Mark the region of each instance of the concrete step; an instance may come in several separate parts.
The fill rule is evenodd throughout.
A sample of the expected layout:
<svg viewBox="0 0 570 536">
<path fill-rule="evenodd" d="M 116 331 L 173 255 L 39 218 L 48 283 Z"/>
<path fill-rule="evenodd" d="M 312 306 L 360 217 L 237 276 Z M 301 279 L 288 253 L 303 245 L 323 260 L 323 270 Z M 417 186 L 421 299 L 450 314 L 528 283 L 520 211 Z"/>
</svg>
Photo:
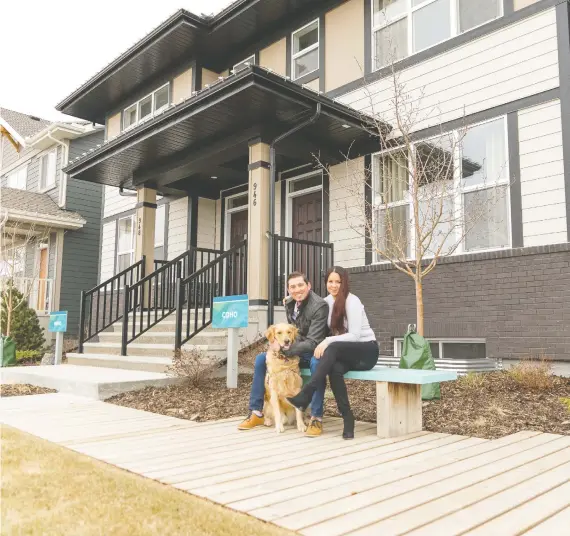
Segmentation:
<svg viewBox="0 0 570 536">
<path fill-rule="evenodd" d="M 170 315 L 157 323 L 148 330 L 150 331 L 175 332 L 176 323 L 173 315 Z M 111 326 L 108 330 L 111 331 L 122 332 L 122 321 L 118 321 Z M 249 318 L 249 325 L 258 325 L 260 321 L 256 318 Z M 209 326 L 204 329 L 204 331 L 215 332 L 219 331 L 218 329 Z M 144 329 L 148 324 L 147 319 L 145 316 L 142 323 Z M 194 318 L 191 314 L 191 326 L 194 326 Z M 128 326 L 132 330 L 133 321 L 129 321 Z M 140 320 L 136 322 L 137 330 L 140 325 Z M 186 321 L 186 315 L 182 318 Z M 151 324 L 155 320 L 151 319 Z M 198 324 L 200 326 L 200 318 Z"/>
<path fill-rule="evenodd" d="M 123 356 L 104 354 L 82 354 L 73 353 L 67 354 L 68 364 L 80 366 L 85 366 L 111 368 L 118 369 L 143 371 L 161 373 L 166 373 L 172 362 L 171 358 L 162 357 L 140 356 Z"/>
<path fill-rule="evenodd" d="M 131 356 L 139 356 L 172 357 L 174 350 L 174 343 L 165 343 L 143 344 L 134 342 L 128 345 L 127 354 Z M 120 355 L 121 347 L 121 342 L 86 342 L 84 345 L 84 354 L 97 354 Z M 227 344 L 207 345 L 193 345 L 187 344 L 182 347 L 189 350 L 196 349 L 207 353 L 212 356 L 217 356 L 221 357 L 226 355 L 227 349 Z"/>
<path fill-rule="evenodd" d="M 208 331 L 204 330 L 192 338 L 192 343 L 198 345 L 227 345 L 227 334 L 226 330 L 218 330 Z M 136 342 L 142 344 L 174 344 L 174 331 L 155 331 L 149 330 L 137 338 Z M 121 342 L 122 331 L 100 332 L 99 337 L 99 342 Z"/>
</svg>

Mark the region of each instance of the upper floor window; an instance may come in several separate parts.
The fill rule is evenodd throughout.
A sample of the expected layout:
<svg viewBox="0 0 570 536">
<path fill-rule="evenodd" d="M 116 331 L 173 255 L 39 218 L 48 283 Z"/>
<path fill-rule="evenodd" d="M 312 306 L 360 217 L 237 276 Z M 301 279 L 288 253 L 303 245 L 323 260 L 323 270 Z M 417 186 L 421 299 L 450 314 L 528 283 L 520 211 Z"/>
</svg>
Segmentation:
<svg viewBox="0 0 570 536">
<path fill-rule="evenodd" d="M 155 114 L 168 106 L 170 97 L 170 83 L 166 84 L 125 109 L 123 115 L 123 130 L 130 128 L 142 121 L 152 118 Z"/>
<path fill-rule="evenodd" d="M 292 65 L 293 79 L 297 79 L 319 69 L 319 22 L 318 19 L 292 33 Z"/>
<path fill-rule="evenodd" d="M 10 188 L 20 189 L 25 190 L 27 181 L 27 165 L 22 167 L 17 170 L 10 173 L 7 177 L 7 186 Z"/>
<path fill-rule="evenodd" d="M 452 132 L 439 138 L 419 141 L 412 145 L 410 155 L 404 147 L 375 155 L 373 163 L 374 185 L 374 240 L 378 248 L 395 259 L 410 258 L 415 250 L 416 232 L 416 218 L 425 259 L 437 254 L 445 255 L 509 247 L 510 242 L 507 140 L 505 119 L 501 117 L 469 128 L 466 132 Z M 411 196 L 413 187 L 418 187 L 418 195 Z M 387 261 L 385 257 L 378 254 L 377 262 Z"/>
<path fill-rule="evenodd" d="M 235 72 L 240 72 L 238 71 L 242 70 L 250 65 L 255 65 L 255 55 L 251 55 L 251 56 L 238 63 L 234 65 L 232 70 Z"/>
<path fill-rule="evenodd" d="M 378 69 L 411 55 L 496 18 L 502 15 L 502 1 L 497 0 L 408 0 L 373 0 L 373 68 Z"/>
<path fill-rule="evenodd" d="M 56 183 L 56 158 L 57 152 L 53 150 L 48 153 L 40 157 L 40 170 L 39 187 L 40 191 L 48 190 L 54 187 Z"/>
</svg>

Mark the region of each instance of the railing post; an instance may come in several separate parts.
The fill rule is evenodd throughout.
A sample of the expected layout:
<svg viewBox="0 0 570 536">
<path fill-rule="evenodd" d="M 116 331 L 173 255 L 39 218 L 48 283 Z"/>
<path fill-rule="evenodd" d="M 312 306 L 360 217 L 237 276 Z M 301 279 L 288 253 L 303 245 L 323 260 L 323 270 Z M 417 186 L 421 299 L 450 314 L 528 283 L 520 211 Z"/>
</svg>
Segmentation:
<svg viewBox="0 0 570 536">
<path fill-rule="evenodd" d="M 121 343 L 121 356 L 126 356 L 127 354 L 128 325 L 129 319 L 129 304 L 130 286 L 125 284 L 125 288 L 123 302 L 122 334 Z M 135 318 L 133 316 L 133 322 L 135 322 Z"/>
<path fill-rule="evenodd" d="M 139 280 L 144 278 L 146 275 L 146 257 L 144 254 L 141 259 L 141 275 L 139 278 Z"/>
<path fill-rule="evenodd" d="M 183 289 L 182 282 L 181 278 L 177 278 L 176 281 L 175 300 L 176 298 L 176 312 L 175 316 L 176 320 L 175 329 L 175 351 L 181 349 L 182 331 L 182 320 L 183 296 Z"/>
<path fill-rule="evenodd" d="M 79 324 L 79 333 L 78 352 L 83 354 L 83 348 L 85 333 L 85 329 L 84 325 L 85 321 L 85 291 L 82 290 L 81 293 L 80 301 Z"/>
</svg>

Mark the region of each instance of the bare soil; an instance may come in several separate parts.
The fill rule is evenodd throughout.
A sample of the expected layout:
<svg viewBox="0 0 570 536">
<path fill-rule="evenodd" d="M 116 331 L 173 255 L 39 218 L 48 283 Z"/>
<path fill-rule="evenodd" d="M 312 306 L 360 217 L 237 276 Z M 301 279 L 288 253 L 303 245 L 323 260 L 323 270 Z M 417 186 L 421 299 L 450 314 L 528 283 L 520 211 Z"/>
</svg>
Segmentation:
<svg viewBox="0 0 570 536">
<path fill-rule="evenodd" d="M 52 389 L 41 387 L 34 386 L 29 384 L 2 384 L 0 387 L 0 397 L 22 396 L 27 395 L 31 395 L 53 393 L 58 391 Z"/>
<path fill-rule="evenodd" d="M 430 431 L 492 439 L 515 433 L 522 430 L 533 430 L 552 433 L 570 435 L 570 408 L 565 400 L 570 399 L 570 379 L 553 376 L 550 388 L 546 390 L 537 390 L 521 387 L 507 372 L 494 372 L 481 375 L 476 383 L 459 380 L 441 383 L 441 400 L 425 401 L 423 410 L 424 428 Z M 139 391 L 125 393 L 109 398 L 107 402 L 152 412 L 201 422 L 238 416 L 247 415 L 251 375 L 240 375 L 237 389 L 227 389 L 225 378 L 208 379 L 199 387 L 180 385 L 157 388 L 149 387 Z M 348 381 L 347 385 L 355 417 L 361 421 L 376 422 L 376 395 L 374 382 Z M 332 393 L 328 389 L 325 401 L 325 415 L 339 416 Z"/>
</svg>

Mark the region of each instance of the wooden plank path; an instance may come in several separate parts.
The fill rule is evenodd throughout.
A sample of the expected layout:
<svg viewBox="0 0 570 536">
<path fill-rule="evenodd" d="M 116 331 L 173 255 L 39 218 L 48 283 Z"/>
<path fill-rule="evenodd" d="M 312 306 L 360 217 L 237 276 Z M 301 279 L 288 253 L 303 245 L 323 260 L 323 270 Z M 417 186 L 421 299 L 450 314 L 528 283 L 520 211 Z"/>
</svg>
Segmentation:
<svg viewBox="0 0 570 536">
<path fill-rule="evenodd" d="M 383 439 L 377 437 L 375 423 L 357 423 L 355 441 L 344 441 L 340 436 L 342 425 L 341 419 L 325 418 L 323 437 L 307 439 L 292 428 L 281 434 L 264 427 L 244 432 L 235 429 L 241 417 L 206 423 L 192 422 L 59 393 L 0 399 L 0 422 L 56 443 L 81 453 L 211 500 L 299 533 L 312 536 L 377 535 L 449 536 L 454 535 L 570 535 L 570 436 L 525 431 L 493 441 L 425 431 L 397 438 Z"/>
</svg>

